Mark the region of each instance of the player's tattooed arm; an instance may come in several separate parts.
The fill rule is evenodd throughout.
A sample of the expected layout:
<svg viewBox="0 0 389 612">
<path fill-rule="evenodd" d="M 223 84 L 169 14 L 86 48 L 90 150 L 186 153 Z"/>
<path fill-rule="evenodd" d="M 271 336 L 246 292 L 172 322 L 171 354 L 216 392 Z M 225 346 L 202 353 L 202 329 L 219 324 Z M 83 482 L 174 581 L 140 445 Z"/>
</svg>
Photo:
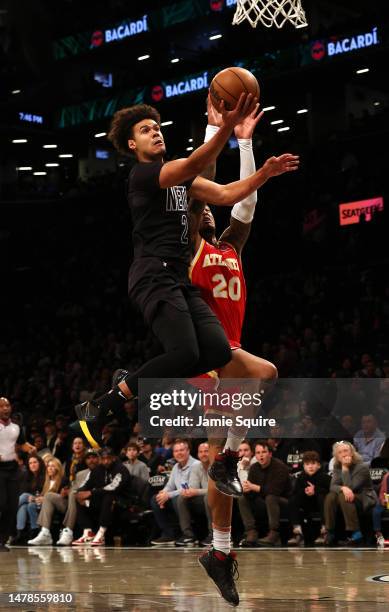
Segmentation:
<svg viewBox="0 0 389 612">
<path fill-rule="evenodd" d="M 251 223 L 243 223 L 233 217 L 231 217 L 230 223 L 229 227 L 225 229 L 219 239 L 219 242 L 226 242 L 232 245 L 235 249 L 240 256 L 242 251 L 246 243 L 250 234 L 251 228 Z"/>
</svg>

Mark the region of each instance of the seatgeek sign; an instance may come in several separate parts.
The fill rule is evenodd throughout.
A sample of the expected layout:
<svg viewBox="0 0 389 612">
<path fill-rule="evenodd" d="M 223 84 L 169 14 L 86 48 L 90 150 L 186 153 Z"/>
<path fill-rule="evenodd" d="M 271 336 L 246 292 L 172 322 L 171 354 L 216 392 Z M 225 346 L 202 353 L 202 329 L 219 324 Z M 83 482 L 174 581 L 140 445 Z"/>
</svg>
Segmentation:
<svg viewBox="0 0 389 612">
<path fill-rule="evenodd" d="M 311 46 L 311 53 L 313 60 L 318 61 L 324 58 L 325 56 L 330 57 L 347 54 L 354 51 L 364 49 L 381 44 L 378 35 L 378 28 L 374 27 L 371 31 L 362 34 L 341 38 L 337 38 L 333 37 L 327 40 L 318 40 L 313 42 Z"/>
<path fill-rule="evenodd" d="M 361 215 L 364 215 L 365 221 L 369 223 L 372 219 L 372 215 L 376 212 L 384 210 L 384 203 L 383 196 L 371 199 L 341 204 L 339 206 L 339 222 L 341 226 L 359 223 Z"/>
<path fill-rule="evenodd" d="M 116 27 L 104 30 L 98 30 L 93 33 L 91 39 L 91 48 L 99 47 L 105 43 L 109 43 L 119 41 L 147 31 L 149 30 L 148 21 L 148 16 L 146 13 L 141 19 L 134 21 L 125 21 L 117 25 Z"/>
<path fill-rule="evenodd" d="M 179 81 L 157 85 L 154 86 L 151 91 L 151 97 L 154 102 L 158 102 L 163 99 L 167 99 L 179 96 L 201 90 L 209 88 L 209 81 L 208 72 L 206 72 L 194 75 L 185 79 Z"/>
</svg>

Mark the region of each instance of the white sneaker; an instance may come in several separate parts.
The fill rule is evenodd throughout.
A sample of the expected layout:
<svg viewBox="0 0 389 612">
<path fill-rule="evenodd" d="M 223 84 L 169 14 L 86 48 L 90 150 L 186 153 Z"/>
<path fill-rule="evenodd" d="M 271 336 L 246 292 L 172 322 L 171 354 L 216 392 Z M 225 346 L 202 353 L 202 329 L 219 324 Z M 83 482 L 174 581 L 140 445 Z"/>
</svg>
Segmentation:
<svg viewBox="0 0 389 612">
<path fill-rule="evenodd" d="M 70 546 L 73 540 L 73 531 L 69 528 L 65 527 L 60 533 L 60 537 L 56 543 L 59 546 Z"/>
<path fill-rule="evenodd" d="M 27 544 L 33 546 L 50 546 L 53 544 L 52 537 L 50 533 L 44 532 L 41 530 L 37 536 L 34 539 L 28 540 Z"/>
</svg>

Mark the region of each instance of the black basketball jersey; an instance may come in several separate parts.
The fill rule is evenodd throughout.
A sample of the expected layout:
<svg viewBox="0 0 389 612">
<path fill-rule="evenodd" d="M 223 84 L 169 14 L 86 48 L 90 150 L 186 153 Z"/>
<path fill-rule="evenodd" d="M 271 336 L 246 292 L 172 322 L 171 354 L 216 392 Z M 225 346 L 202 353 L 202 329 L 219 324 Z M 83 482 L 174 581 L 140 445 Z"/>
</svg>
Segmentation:
<svg viewBox="0 0 389 612">
<path fill-rule="evenodd" d="M 129 191 L 128 196 L 133 225 L 134 258 L 149 257 L 158 257 L 169 260 L 177 260 L 189 265 L 190 257 L 188 223 L 188 204 L 187 193 L 192 181 L 162 190 L 159 184 L 159 175 L 163 164 L 162 160 L 153 162 L 139 162 L 132 168 L 129 178 Z"/>
</svg>

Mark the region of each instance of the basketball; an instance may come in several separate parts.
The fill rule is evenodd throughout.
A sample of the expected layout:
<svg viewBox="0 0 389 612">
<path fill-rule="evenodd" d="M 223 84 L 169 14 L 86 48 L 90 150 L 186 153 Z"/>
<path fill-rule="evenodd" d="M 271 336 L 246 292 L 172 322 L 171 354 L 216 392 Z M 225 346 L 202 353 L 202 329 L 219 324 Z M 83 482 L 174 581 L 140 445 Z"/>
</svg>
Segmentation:
<svg viewBox="0 0 389 612">
<path fill-rule="evenodd" d="M 248 70 L 238 67 L 229 67 L 216 74 L 211 83 L 210 88 L 210 94 L 212 103 L 216 110 L 220 111 L 220 104 L 223 99 L 226 110 L 233 110 L 237 104 L 241 93 L 250 93 L 259 100 L 260 90 L 258 82 L 254 75 Z"/>
</svg>

